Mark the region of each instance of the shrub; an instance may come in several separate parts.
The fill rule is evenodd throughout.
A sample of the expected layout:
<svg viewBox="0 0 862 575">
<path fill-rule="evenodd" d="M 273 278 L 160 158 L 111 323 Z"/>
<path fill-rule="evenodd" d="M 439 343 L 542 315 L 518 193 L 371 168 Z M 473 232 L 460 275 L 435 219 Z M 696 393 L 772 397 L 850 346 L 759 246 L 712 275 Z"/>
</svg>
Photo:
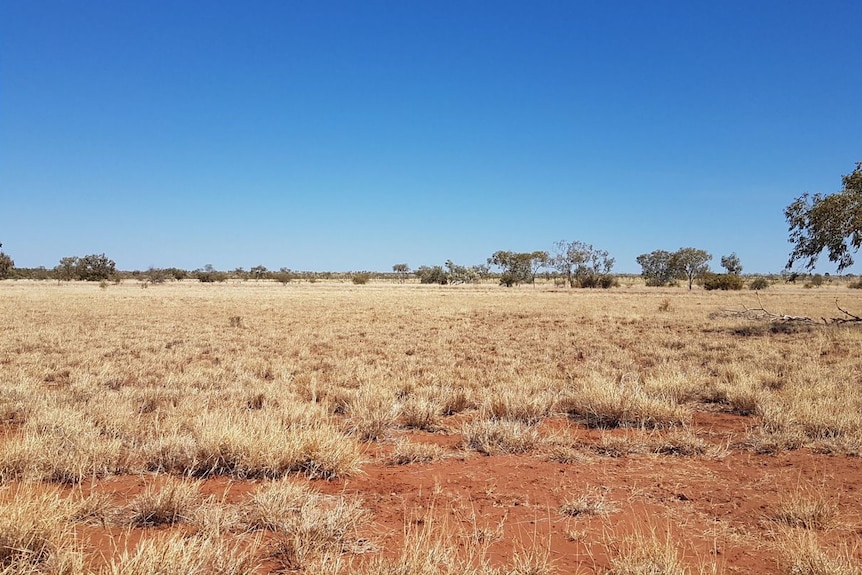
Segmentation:
<svg viewBox="0 0 862 575">
<path fill-rule="evenodd" d="M 703 286 L 706 290 L 738 290 L 742 289 L 744 283 L 742 278 L 740 276 L 733 274 L 725 274 L 705 273 L 702 280 Z"/>
<path fill-rule="evenodd" d="M 619 285 L 618 280 L 613 276 L 609 274 L 587 274 L 574 280 L 578 287 L 585 288 L 597 288 L 608 289 Z"/>
<path fill-rule="evenodd" d="M 196 279 L 203 283 L 223 282 L 227 280 L 227 273 L 216 271 L 211 264 L 207 264 L 202 270 L 196 270 L 193 274 Z"/>
<path fill-rule="evenodd" d="M 151 267 L 145 272 L 146 281 L 152 284 L 159 284 L 163 283 L 167 280 L 168 274 L 165 270 L 160 269 Z"/>
<path fill-rule="evenodd" d="M 762 290 L 767 288 L 770 286 L 770 282 L 765 278 L 761 277 L 757 277 L 750 282 L 749 287 L 750 290 Z"/>
<path fill-rule="evenodd" d="M 435 266 L 431 267 L 425 266 L 421 266 L 416 272 L 421 284 L 433 284 L 446 285 L 449 281 L 448 275 L 442 266 Z"/>
<path fill-rule="evenodd" d="M 859 280 L 851 281 L 848 285 L 848 287 L 854 289 L 862 289 L 862 279 L 857 279 Z"/>
<path fill-rule="evenodd" d="M 285 285 L 291 282 L 294 278 L 293 273 L 287 268 L 281 268 L 277 273 L 272 274 L 275 280 Z"/>
<path fill-rule="evenodd" d="M 810 277 L 809 281 L 805 282 L 804 286 L 805 288 L 820 287 L 824 284 L 824 277 L 820 274 L 816 274 Z"/>
<path fill-rule="evenodd" d="M 368 283 L 371 277 L 371 273 L 363 272 L 361 273 L 352 274 L 351 279 L 352 283 L 356 285 L 364 285 Z"/>
</svg>

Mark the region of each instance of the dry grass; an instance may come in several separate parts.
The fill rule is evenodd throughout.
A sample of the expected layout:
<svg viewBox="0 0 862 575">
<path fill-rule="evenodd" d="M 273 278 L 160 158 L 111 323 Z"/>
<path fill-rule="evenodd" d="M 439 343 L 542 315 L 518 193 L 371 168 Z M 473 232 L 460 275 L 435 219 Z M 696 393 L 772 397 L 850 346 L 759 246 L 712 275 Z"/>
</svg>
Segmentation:
<svg viewBox="0 0 862 575">
<path fill-rule="evenodd" d="M 604 571 L 604 575 L 703 575 L 720 571 L 720 566 L 711 561 L 695 566 L 690 565 L 684 558 L 684 553 L 672 536 L 668 533 L 659 533 L 655 526 L 645 529 L 636 529 L 634 533 L 625 536 L 618 540 L 609 542 L 606 547 L 610 561 L 610 567 Z"/>
<path fill-rule="evenodd" d="M 329 554 L 339 555 L 349 550 L 351 543 L 351 536 L 367 514 L 360 500 L 320 495 L 305 485 L 283 480 L 269 482 L 258 489 L 245 506 L 243 520 L 249 530 L 268 530 L 278 535 L 271 545 L 271 553 L 288 569 L 307 568 Z"/>
<path fill-rule="evenodd" d="M 169 477 L 161 486 L 149 485 L 143 493 L 132 500 L 129 505 L 129 523 L 134 526 L 153 526 L 171 524 L 187 520 L 192 517 L 201 503 L 200 488 L 200 482 L 179 480 L 173 477 Z"/>
<path fill-rule="evenodd" d="M 782 563 L 781 575 L 862 575 L 862 563 L 859 558 L 858 541 L 854 547 L 843 546 L 834 550 L 827 549 L 820 543 L 814 534 L 808 531 L 791 533 L 777 544 L 777 551 Z"/>
<path fill-rule="evenodd" d="M 133 551 L 125 550 L 112 560 L 106 572 L 115 575 L 248 575 L 258 572 L 260 561 L 259 543 L 253 540 L 249 543 L 230 541 L 218 538 L 172 534 L 142 541 Z"/>
<path fill-rule="evenodd" d="M 83 572 L 83 551 L 76 538 L 72 523 L 74 508 L 54 490 L 40 492 L 29 488 L 17 488 L 11 493 L 3 493 L 0 502 L 0 573 L 12 575 L 41 573 L 74 575 Z"/>
<path fill-rule="evenodd" d="M 396 442 L 391 453 L 386 459 L 388 463 L 396 465 L 404 465 L 416 463 L 428 463 L 439 460 L 445 455 L 446 450 L 439 446 L 434 444 L 412 442 L 403 439 Z"/>
<path fill-rule="evenodd" d="M 782 497 L 772 516 L 775 521 L 793 527 L 815 530 L 824 530 L 829 528 L 835 523 L 838 513 L 838 506 L 833 497 L 829 497 L 825 494 L 812 488 L 798 490 Z"/>
<path fill-rule="evenodd" d="M 672 398 L 650 392 L 639 384 L 626 382 L 616 383 L 605 378 L 595 376 L 570 389 L 560 401 L 559 406 L 562 411 L 591 427 L 607 428 L 620 427 L 638 427 L 651 428 L 670 427 L 684 424 L 690 419 L 689 409 Z"/>
<path fill-rule="evenodd" d="M 575 497 L 566 499 L 558 510 L 561 514 L 573 517 L 598 515 L 603 516 L 607 515 L 615 510 L 614 506 L 606 501 L 605 495 L 595 490 L 590 490 Z"/>
<path fill-rule="evenodd" d="M 136 500 L 135 525 L 162 523 L 197 535 L 150 540 L 109 558 L 111 572 L 230 572 L 206 557 L 242 557 L 244 547 L 219 547 L 222 534 L 231 543 L 243 529 L 273 540 L 267 551 L 286 568 L 352 573 L 492 573 L 477 554 L 469 564 L 455 558 L 458 543 L 437 533 L 411 531 L 401 555 L 345 563 L 353 528 L 364 512 L 357 502 L 297 488 L 307 479 L 339 480 L 361 475 L 364 460 L 386 452 L 385 440 L 399 427 L 460 436 L 463 447 L 485 454 L 522 454 L 538 465 L 540 456 L 560 464 L 560 480 L 580 472 L 578 465 L 697 465 L 704 462 L 668 456 L 715 458 L 746 448 L 752 458 L 791 450 L 857 456 L 862 455 L 862 403 L 858 326 L 838 325 L 786 330 L 722 311 L 757 305 L 750 295 L 625 286 L 611 290 L 504 289 L 488 285 L 450 289 L 414 285 L 274 284 L 251 282 L 212 286 L 176 282 L 143 290 L 124 284 L 102 290 L 93 285 L 0 281 L 0 363 L 0 484 L 11 489 L 20 482 L 76 489 L 118 474 L 169 474 L 200 480 L 221 477 L 264 482 L 248 501 L 237 505 L 193 496 L 195 481 L 167 480 L 175 496 L 154 488 Z M 91 526 L 130 519 L 97 494 L 77 501 L 67 512 L 52 495 L 43 501 L 34 492 L 17 504 L 48 509 L 4 512 L 4 533 L 25 533 L 6 553 L 36 545 L 15 561 L 33 571 L 74 572 L 81 555 L 67 526 L 81 521 Z M 813 317 L 834 316 L 836 297 L 848 308 L 855 295 L 838 285 L 811 291 L 776 285 L 760 297 L 769 310 Z M 846 538 L 826 499 L 813 492 L 807 501 L 786 500 L 773 517 L 783 525 L 805 527 L 831 538 Z M 674 570 L 674 544 L 645 534 L 639 544 L 650 552 L 636 553 L 637 542 L 612 548 L 617 557 Z M 449 466 L 436 446 L 398 441 L 387 463 Z M 734 439 L 712 437 L 694 422 L 706 412 L 723 411 L 742 421 Z M 541 573 L 548 565 L 527 552 L 508 565 L 511 573 Z M 577 436 L 547 439 L 564 414 Z M 815 558 L 813 540 L 793 545 Z M 53 517 L 50 534 L 39 521 L 26 515 Z M 822 553 L 841 561 L 831 540 Z M 626 572 L 619 558 L 614 573 Z"/>
<path fill-rule="evenodd" d="M 540 437 L 535 427 L 518 421 L 488 419 L 480 419 L 463 426 L 462 433 L 464 440 L 464 445 L 486 455 L 492 455 L 504 453 L 524 453 L 530 451 L 540 443 Z"/>
</svg>

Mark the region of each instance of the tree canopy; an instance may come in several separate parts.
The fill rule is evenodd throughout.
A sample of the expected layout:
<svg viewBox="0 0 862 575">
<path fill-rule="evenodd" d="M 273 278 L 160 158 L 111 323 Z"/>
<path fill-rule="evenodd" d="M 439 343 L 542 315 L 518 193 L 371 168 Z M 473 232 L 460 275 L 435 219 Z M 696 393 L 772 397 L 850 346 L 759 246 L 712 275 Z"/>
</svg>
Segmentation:
<svg viewBox="0 0 862 575">
<path fill-rule="evenodd" d="M 681 275 L 687 278 L 689 290 L 691 290 L 694 278 L 699 276 L 709 271 L 709 267 L 708 262 L 712 259 L 712 255 L 704 250 L 689 247 L 687 248 L 681 248 L 673 255 L 671 266 L 679 271 Z"/>
<path fill-rule="evenodd" d="M 646 280 L 647 286 L 661 286 L 668 285 L 679 279 L 688 279 L 689 288 L 691 290 L 694 278 L 700 276 L 709 271 L 708 263 L 713 256 L 704 250 L 689 247 L 681 248 L 675 252 L 670 252 L 663 250 L 656 250 L 650 253 L 638 256 L 637 261 L 642 267 L 642 275 Z"/>
<path fill-rule="evenodd" d="M 10 256 L 6 254 L 0 249 L 0 275 L 0 279 L 6 278 L 14 267 L 14 262 Z M 2 249 L 2 243 L 0 243 L 0 247 Z"/>
<path fill-rule="evenodd" d="M 786 208 L 784 213 L 789 225 L 789 242 L 795 244 L 787 264 L 788 270 L 798 261 L 804 262 L 804 267 L 809 270 L 814 268 L 820 255 L 826 251 L 830 261 L 836 263 L 839 272 L 854 264 L 853 254 L 862 246 L 862 162 L 858 162 L 852 173 L 842 176 L 842 191 L 828 195 L 806 193 L 797 198 Z"/>
<path fill-rule="evenodd" d="M 578 241 L 569 242 L 562 240 L 555 243 L 555 251 L 550 260 L 552 266 L 565 277 L 570 287 L 610 287 L 613 282 L 613 278 L 609 276 L 615 262 L 606 250 L 598 249 L 589 244 Z"/>
<path fill-rule="evenodd" d="M 720 262 L 721 262 L 721 266 L 725 268 L 728 274 L 733 275 L 740 275 L 743 269 L 739 258 L 734 251 L 729 255 L 722 256 Z"/>
</svg>

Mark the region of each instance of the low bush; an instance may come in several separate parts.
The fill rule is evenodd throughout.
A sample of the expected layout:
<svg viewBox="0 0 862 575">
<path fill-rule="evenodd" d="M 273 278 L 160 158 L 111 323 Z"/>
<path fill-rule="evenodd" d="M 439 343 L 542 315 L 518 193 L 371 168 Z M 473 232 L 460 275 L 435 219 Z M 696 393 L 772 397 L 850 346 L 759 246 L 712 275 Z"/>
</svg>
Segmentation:
<svg viewBox="0 0 862 575">
<path fill-rule="evenodd" d="M 617 278 L 609 274 L 588 274 L 576 280 L 578 287 L 585 288 L 595 288 L 608 289 L 619 285 Z"/>
<path fill-rule="evenodd" d="M 770 282 L 765 278 L 761 277 L 757 277 L 752 280 L 749 284 L 749 290 L 761 290 L 766 289 L 770 286 Z"/>
<path fill-rule="evenodd" d="M 361 273 L 352 274 L 351 279 L 352 283 L 356 285 L 364 285 L 368 283 L 371 277 L 370 273 L 363 272 Z"/>
<path fill-rule="evenodd" d="M 733 274 L 720 274 L 708 273 L 703 276 L 702 281 L 704 289 L 709 290 L 738 290 L 742 289 L 744 282 L 740 276 Z"/>
</svg>

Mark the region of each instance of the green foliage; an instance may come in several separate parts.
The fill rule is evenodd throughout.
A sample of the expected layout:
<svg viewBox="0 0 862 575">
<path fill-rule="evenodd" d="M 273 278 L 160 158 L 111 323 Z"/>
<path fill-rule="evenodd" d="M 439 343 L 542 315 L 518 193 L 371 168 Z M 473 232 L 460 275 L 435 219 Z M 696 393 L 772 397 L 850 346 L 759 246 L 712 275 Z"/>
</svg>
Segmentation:
<svg viewBox="0 0 862 575">
<path fill-rule="evenodd" d="M 206 283 L 223 282 L 227 280 L 227 273 L 216 271 L 212 264 L 206 264 L 202 270 L 200 269 L 194 271 L 193 276 L 201 282 Z"/>
<path fill-rule="evenodd" d="M 548 253 L 543 251 L 537 251 L 529 253 L 523 252 L 497 251 L 487 260 L 488 264 L 501 268 L 500 284 L 509 287 L 523 283 L 534 283 L 536 271 L 548 263 Z"/>
<path fill-rule="evenodd" d="M 686 279 L 691 290 L 695 278 L 701 276 L 709 271 L 708 261 L 712 259 L 711 255 L 703 250 L 692 248 L 681 248 L 677 251 L 672 253 L 664 250 L 656 250 L 648 254 L 643 254 L 637 257 L 637 261 L 642 267 L 642 275 L 646 280 L 646 286 L 663 286 L 672 284 L 675 280 Z"/>
<path fill-rule="evenodd" d="M 642 276 L 645 278 L 647 286 L 659 287 L 669 285 L 676 280 L 681 279 L 679 270 L 674 267 L 673 253 L 663 250 L 656 250 L 648 254 L 642 254 L 637 257 L 636 261 L 642 268 Z"/>
<path fill-rule="evenodd" d="M 78 279 L 85 281 L 102 281 L 112 278 L 116 273 L 116 266 L 114 261 L 107 258 L 104 253 L 101 254 L 93 254 L 82 257 L 78 259 L 76 267 L 77 269 Z"/>
<path fill-rule="evenodd" d="M 803 261 L 806 269 L 813 269 L 821 253 L 826 250 L 830 262 L 835 262 L 839 271 L 851 266 L 854 260 L 851 252 L 856 252 L 862 245 L 862 162 L 858 162 L 852 173 L 842 177 L 842 191 L 829 195 L 816 194 L 812 196 L 806 193 L 796 199 L 786 208 L 784 213 L 789 225 L 789 240 L 794 246 L 787 264 L 788 270 L 798 261 Z"/>
<path fill-rule="evenodd" d="M 14 262 L 10 256 L 1 251 L 0 252 L 0 279 L 3 279 L 9 276 L 11 272 L 14 268 Z"/>
<path fill-rule="evenodd" d="M 757 277 L 752 280 L 749 284 L 749 290 L 761 290 L 766 289 L 770 286 L 770 282 L 765 278 L 761 277 Z"/>
<path fill-rule="evenodd" d="M 70 281 L 75 279 L 83 281 L 105 281 L 115 277 L 117 273 L 115 262 L 106 257 L 104 253 L 102 254 L 93 254 L 81 257 L 77 257 L 71 256 L 62 258 L 54 270 L 58 280 Z"/>
<path fill-rule="evenodd" d="M 671 260 L 671 267 L 678 270 L 680 274 L 688 279 L 689 290 L 692 289 L 694 278 L 701 276 L 709 271 L 708 261 L 712 259 L 712 255 L 703 250 L 692 248 L 680 248 L 673 256 Z"/>
<path fill-rule="evenodd" d="M 724 274 L 707 273 L 703 275 L 703 287 L 707 290 L 741 290 L 744 284 L 743 279 L 738 275 L 729 273 Z"/>
<path fill-rule="evenodd" d="M 180 281 L 188 277 L 190 273 L 185 270 L 173 267 L 163 269 L 164 272 L 175 280 Z"/>
<path fill-rule="evenodd" d="M 728 274 L 736 275 L 740 275 L 743 269 L 739 258 L 734 252 L 729 255 L 721 257 L 721 266 L 725 268 Z"/>
<path fill-rule="evenodd" d="M 591 245 L 579 241 L 567 242 L 563 240 L 555 243 L 555 254 L 547 260 L 559 273 L 565 277 L 570 287 L 594 288 L 598 287 L 605 288 L 613 287 L 619 283 L 610 274 L 615 261 L 607 251 L 595 248 Z"/>
<path fill-rule="evenodd" d="M 448 275 L 444 269 L 440 266 L 435 266 L 431 267 L 427 266 L 421 266 L 416 272 L 421 284 L 433 284 L 446 285 L 449 280 Z"/>
<path fill-rule="evenodd" d="M 470 267 L 454 264 L 450 259 L 445 264 L 447 271 L 448 284 L 478 283 L 480 278 L 478 271 L 474 267 Z"/>
<path fill-rule="evenodd" d="M 77 278 L 77 271 L 76 273 L 78 259 L 77 257 L 71 256 L 61 258 L 60 262 L 54 269 L 55 275 L 59 281 L 70 281 Z"/>
<path fill-rule="evenodd" d="M 167 272 L 164 270 L 152 267 L 150 267 L 145 274 L 145 282 L 152 284 L 162 284 L 167 280 L 168 276 Z"/>
</svg>

